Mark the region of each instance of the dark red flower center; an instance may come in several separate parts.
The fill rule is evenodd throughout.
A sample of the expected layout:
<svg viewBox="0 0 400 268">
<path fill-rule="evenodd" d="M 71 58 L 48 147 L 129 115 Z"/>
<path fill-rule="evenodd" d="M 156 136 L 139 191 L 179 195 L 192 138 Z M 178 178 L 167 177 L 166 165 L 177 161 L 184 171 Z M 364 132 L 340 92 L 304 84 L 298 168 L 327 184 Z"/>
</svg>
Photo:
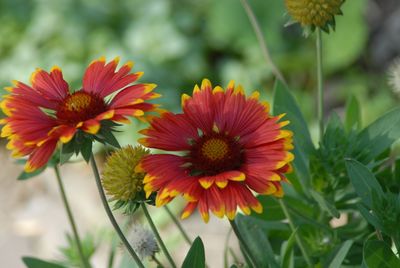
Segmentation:
<svg viewBox="0 0 400 268">
<path fill-rule="evenodd" d="M 192 170 L 191 170 L 193 174 L 208 175 L 214 175 L 226 171 L 238 169 L 242 163 L 242 150 L 240 144 L 234 139 L 226 135 L 218 133 L 213 133 L 210 135 L 205 135 L 203 136 L 193 144 L 192 149 L 188 155 Z"/>
<path fill-rule="evenodd" d="M 78 123 L 95 117 L 101 113 L 107 111 L 107 106 L 102 98 L 96 95 L 92 94 L 82 91 L 78 91 L 69 95 L 60 103 L 58 108 L 56 114 L 57 119 L 64 123 Z"/>
</svg>

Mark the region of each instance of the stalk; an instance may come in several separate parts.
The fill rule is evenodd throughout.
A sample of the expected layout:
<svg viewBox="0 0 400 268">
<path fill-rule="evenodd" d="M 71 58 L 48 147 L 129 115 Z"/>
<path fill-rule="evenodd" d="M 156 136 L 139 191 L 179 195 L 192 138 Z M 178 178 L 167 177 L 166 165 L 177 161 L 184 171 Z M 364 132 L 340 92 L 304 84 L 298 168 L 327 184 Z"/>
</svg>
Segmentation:
<svg viewBox="0 0 400 268">
<path fill-rule="evenodd" d="M 118 224 L 109 206 L 102 186 L 100 177 L 96 163 L 93 153 L 92 154 L 90 160 L 90 161 L 95 178 L 100 197 L 104 208 L 110 221 L 119 237 L 122 242 L 134 260 L 138 266 L 140 268 L 145 268 L 145 267 L 138 256 L 129 243 Z"/>
<path fill-rule="evenodd" d="M 189 247 L 192 243 L 192 242 L 188 235 L 179 221 L 166 204 L 164 207 L 167 212 L 179 230 L 187 243 L 189 244 Z"/>
<path fill-rule="evenodd" d="M 141 203 L 141 206 L 147 220 L 161 248 L 161 249 L 167 258 L 171 266 L 171 267 L 176 268 L 176 264 L 174 262 L 165 245 L 154 223 L 149 213 L 145 204 L 146 203 Z"/>
<path fill-rule="evenodd" d="M 317 81 L 318 103 L 318 112 L 319 130 L 320 140 L 321 142 L 323 136 L 324 130 L 324 98 L 323 81 L 323 77 L 322 56 L 322 42 L 321 29 L 317 27 L 316 34 L 316 40 L 317 62 Z"/>
<path fill-rule="evenodd" d="M 86 268 L 90 268 L 91 266 L 86 259 L 83 252 L 83 248 L 81 242 L 77 229 L 75 221 L 66 195 L 63 183 L 61 177 L 58 165 L 55 165 L 54 168 L 60 192 L 64 206 L 67 213 L 68 218 L 73 232 L 74 238 L 78 252 L 81 262 L 82 266 Z"/>
<path fill-rule="evenodd" d="M 285 203 L 282 199 L 279 199 L 279 203 L 289 223 L 290 228 L 292 232 L 295 232 L 295 236 L 296 242 L 301 251 L 304 258 L 308 266 L 309 267 L 313 267 L 313 265 L 311 259 L 308 254 L 302 241 L 300 237 L 296 231 L 296 227 L 295 226 L 292 218 Z"/>
</svg>

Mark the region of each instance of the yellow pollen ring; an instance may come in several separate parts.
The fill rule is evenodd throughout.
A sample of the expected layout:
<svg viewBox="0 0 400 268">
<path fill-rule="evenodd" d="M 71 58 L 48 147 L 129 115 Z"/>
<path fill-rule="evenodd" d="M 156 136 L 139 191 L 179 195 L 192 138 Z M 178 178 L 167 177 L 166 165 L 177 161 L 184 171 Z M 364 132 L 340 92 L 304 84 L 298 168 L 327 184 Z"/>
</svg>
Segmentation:
<svg viewBox="0 0 400 268">
<path fill-rule="evenodd" d="M 208 140 L 202 145 L 201 151 L 204 156 L 212 161 L 221 160 L 227 155 L 229 151 L 229 147 L 227 143 L 224 140 L 216 138 L 212 138 Z"/>
<path fill-rule="evenodd" d="M 90 106 L 92 99 L 93 98 L 89 95 L 84 93 L 77 93 L 73 95 L 72 95 L 66 100 L 65 105 L 64 103 L 66 109 L 70 111 L 79 112 Z"/>
</svg>

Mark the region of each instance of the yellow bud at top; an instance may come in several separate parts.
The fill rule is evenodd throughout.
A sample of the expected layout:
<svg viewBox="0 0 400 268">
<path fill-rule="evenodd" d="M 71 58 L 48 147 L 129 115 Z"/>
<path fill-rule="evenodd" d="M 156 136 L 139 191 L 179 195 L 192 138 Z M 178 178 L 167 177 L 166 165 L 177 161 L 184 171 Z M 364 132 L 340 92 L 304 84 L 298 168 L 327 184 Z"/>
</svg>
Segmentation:
<svg viewBox="0 0 400 268">
<path fill-rule="evenodd" d="M 114 200 L 118 200 L 127 201 L 135 199 L 137 193 L 143 190 L 143 180 L 145 176 L 145 173 L 134 171 L 137 165 L 144 156 L 149 154 L 150 151 L 140 146 L 133 147 L 129 145 L 112 153 L 107 159 L 102 175 L 102 180 L 103 186 L 108 195 L 112 196 Z"/>
<path fill-rule="evenodd" d="M 289 13 L 295 21 L 299 22 L 303 26 L 310 26 L 313 28 L 318 27 L 328 32 L 329 30 L 329 26 L 335 27 L 335 15 L 342 15 L 341 9 L 340 9 L 345 0 L 285 0 L 286 7 Z"/>
</svg>

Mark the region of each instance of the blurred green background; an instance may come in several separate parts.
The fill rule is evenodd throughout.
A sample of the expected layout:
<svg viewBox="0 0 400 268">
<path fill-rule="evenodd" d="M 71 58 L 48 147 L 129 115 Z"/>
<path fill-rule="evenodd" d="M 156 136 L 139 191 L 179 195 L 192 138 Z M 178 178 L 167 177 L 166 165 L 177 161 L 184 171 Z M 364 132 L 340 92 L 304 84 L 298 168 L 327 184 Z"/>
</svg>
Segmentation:
<svg viewBox="0 0 400 268">
<path fill-rule="evenodd" d="M 164 95 L 159 101 L 168 109 L 179 110 L 180 93 L 191 91 L 195 83 L 200 83 L 202 78 L 208 77 L 216 84 L 226 85 L 230 79 L 245 86 L 247 92 L 257 89 L 265 93 L 267 99 L 271 95 L 273 80 L 269 67 L 265 62 L 248 19 L 238 0 L 183 0 L 125 0 L 113 1 L 89 0 L 85 1 L 73 0 L 64 1 L 58 0 L 0 0 L 0 87 L 8 86 L 13 79 L 28 82 L 30 75 L 37 66 L 49 70 L 54 65 L 60 65 L 68 82 L 79 88 L 84 70 L 90 61 L 103 55 L 110 59 L 121 55 L 121 61 L 133 60 L 136 64 L 133 70 L 146 72 L 141 81 L 158 83 L 158 91 Z M 337 30 L 324 38 L 324 54 L 327 110 L 337 109 L 339 113 L 349 95 L 354 94 L 362 102 L 364 124 L 369 122 L 397 103 L 398 99 L 387 86 L 385 72 L 387 67 L 400 51 L 400 41 L 393 38 L 393 31 L 398 30 L 400 23 L 393 23 L 399 10 L 400 2 L 388 0 L 380 1 L 352 0 L 346 2 L 343 7 L 344 16 L 337 17 Z M 288 80 L 309 122 L 315 126 L 315 75 L 314 42 L 312 37 L 304 38 L 298 25 L 283 27 L 289 18 L 285 11 L 283 1 L 269 0 L 250 0 L 251 4 L 261 24 L 273 58 Z"/>
<path fill-rule="evenodd" d="M 79 88 L 85 68 L 94 59 L 104 55 L 109 60 L 120 55 L 122 63 L 132 59 L 136 64 L 133 71 L 145 71 L 142 82 L 156 83 L 163 98 L 156 100 L 169 110 L 180 111 L 180 94 L 190 92 L 206 76 L 215 84 L 225 85 L 231 80 L 243 85 L 247 92 L 258 89 L 270 103 L 274 79 L 270 67 L 264 60 L 253 30 L 239 0 L 30 0 L 0 0 L 0 88 L 11 85 L 11 80 L 18 80 L 28 83 L 30 74 L 38 67 L 48 70 L 54 65 L 61 66 L 65 78 L 73 88 Z M 367 124 L 400 102 L 399 98 L 387 84 L 387 69 L 400 53 L 400 0 L 348 0 L 342 7 L 344 15 L 337 17 L 336 31 L 324 36 L 324 61 L 326 100 L 326 116 L 333 110 L 342 115 L 344 104 L 351 95 L 356 96 L 362 105 L 363 124 Z M 299 25 L 283 27 L 289 20 L 282 0 L 249 0 L 261 25 L 273 59 L 288 81 L 313 132 L 317 134 L 315 90 L 316 86 L 314 37 L 305 38 Z M 46 180 L 34 180 L 21 184 L 15 184 L 15 166 L 10 166 L 7 173 L 2 166 L 4 190 L 1 201 L 0 216 L 4 216 L 4 224 L 9 223 L 11 218 L 16 216 L 10 212 L 8 200 L 22 196 L 18 204 L 35 204 L 33 199 L 25 198 Z M 119 137 L 122 144 L 135 142 L 138 125 L 125 126 L 125 132 Z M 74 191 L 78 203 L 87 193 L 82 184 L 92 182 L 78 178 Z M 44 203 L 38 203 L 46 215 L 62 209 L 48 210 Z M 9 152 L 1 150 L 2 161 L 9 160 Z M 27 187 L 23 195 L 18 191 L 12 192 L 13 187 Z M 82 164 L 74 172 L 81 172 L 86 165 Z M 21 205 L 16 211 L 28 209 Z M 38 191 L 37 195 L 41 198 L 44 193 Z M 219 221 L 212 228 L 222 225 Z M 1 88 L 0 95 L 7 93 Z M 54 178 L 50 173 L 48 181 Z M 70 185 L 73 178 L 67 178 Z M 216 251 L 218 261 L 220 252 Z M 32 243 L 33 249 L 38 246 Z M 216 234 L 210 233 L 220 240 Z M 206 233 L 211 231 L 204 228 Z"/>
</svg>

